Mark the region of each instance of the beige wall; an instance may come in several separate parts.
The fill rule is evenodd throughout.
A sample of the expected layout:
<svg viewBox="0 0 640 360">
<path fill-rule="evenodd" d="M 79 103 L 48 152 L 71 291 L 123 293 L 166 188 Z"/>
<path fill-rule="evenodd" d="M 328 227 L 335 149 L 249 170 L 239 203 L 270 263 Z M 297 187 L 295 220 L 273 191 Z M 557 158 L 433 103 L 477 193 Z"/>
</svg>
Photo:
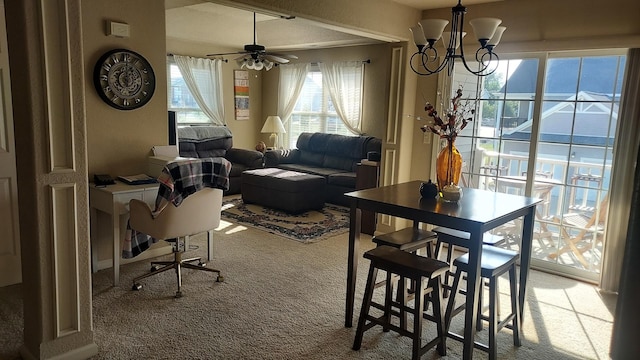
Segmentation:
<svg viewBox="0 0 640 360">
<path fill-rule="evenodd" d="M 164 6 L 163 1 L 149 0 L 118 0 L 106 1 L 84 0 L 82 4 L 82 23 L 85 75 L 86 119 L 88 157 L 88 172 L 90 177 L 96 173 L 106 173 L 115 176 L 142 173 L 146 171 L 146 160 L 153 145 L 162 145 L 168 143 L 167 116 L 167 96 Z M 144 106 L 136 110 L 126 111 L 114 109 L 101 100 L 94 87 L 92 76 L 94 66 L 101 55 L 114 48 L 123 48 L 132 50 L 142 55 L 150 62 L 156 76 L 156 88 L 152 99 Z M 106 19 L 130 24 L 130 38 L 119 38 L 105 35 L 105 23 Z"/>
<path fill-rule="evenodd" d="M 322 62 L 326 63 L 337 61 L 369 60 L 372 62 L 365 65 L 364 89 L 363 98 L 363 115 L 362 128 L 364 133 L 380 138 L 384 137 L 388 103 L 388 84 L 390 57 L 390 44 L 347 47 L 321 50 L 298 51 L 294 53 L 300 58 L 295 62 L 311 62 L 315 63 Z M 278 71 L 276 67 L 276 71 L 272 70 L 264 76 L 263 98 L 265 115 L 277 113 Z"/>
</svg>

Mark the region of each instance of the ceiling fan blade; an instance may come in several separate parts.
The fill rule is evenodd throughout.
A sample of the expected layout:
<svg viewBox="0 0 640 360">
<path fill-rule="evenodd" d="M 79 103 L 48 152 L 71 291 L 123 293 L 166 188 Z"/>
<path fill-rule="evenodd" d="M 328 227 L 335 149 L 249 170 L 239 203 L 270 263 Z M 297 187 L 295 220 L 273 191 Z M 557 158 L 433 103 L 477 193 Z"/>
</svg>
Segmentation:
<svg viewBox="0 0 640 360">
<path fill-rule="evenodd" d="M 210 54 L 204 55 L 208 57 L 222 56 L 231 55 L 244 54 L 248 54 L 247 52 L 243 51 L 239 51 L 237 52 L 219 53 L 214 54 Z"/>
<path fill-rule="evenodd" d="M 295 55 L 290 54 L 272 53 L 269 52 L 268 55 L 276 56 L 278 57 L 290 59 L 297 59 L 299 58 Z"/>
<path fill-rule="evenodd" d="M 273 62 L 282 63 L 280 64 L 285 64 L 289 62 L 289 59 L 284 58 L 273 54 L 264 54 L 263 57 Z"/>
</svg>

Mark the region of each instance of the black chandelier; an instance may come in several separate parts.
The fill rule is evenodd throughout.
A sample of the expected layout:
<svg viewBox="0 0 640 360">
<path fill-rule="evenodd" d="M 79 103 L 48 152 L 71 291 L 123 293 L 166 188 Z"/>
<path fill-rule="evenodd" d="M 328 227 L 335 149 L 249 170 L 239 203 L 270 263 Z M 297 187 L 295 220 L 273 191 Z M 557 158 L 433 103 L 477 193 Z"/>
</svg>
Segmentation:
<svg viewBox="0 0 640 360">
<path fill-rule="evenodd" d="M 464 15 L 467 9 L 461 4 L 461 0 L 458 0 L 458 4 L 452 8 L 451 32 L 442 32 L 449 21 L 440 19 L 425 19 L 420 21 L 417 26 L 410 27 L 418 51 L 411 56 L 410 61 L 411 70 L 420 75 L 431 75 L 439 72 L 447 68 L 449 77 L 452 74 L 455 60 L 459 58 L 469 72 L 478 76 L 486 76 L 491 74 L 496 70 L 499 57 L 493 50 L 499 42 L 506 27 L 500 25 L 502 19 L 492 18 L 477 18 L 469 21 L 480 44 L 475 56 L 478 66 L 477 70 L 472 70 L 466 62 L 462 41 L 466 33 L 463 29 Z M 439 64 L 438 53 L 434 46 L 441 37 L 446 50 L 445 58 Z"/>
</svg>

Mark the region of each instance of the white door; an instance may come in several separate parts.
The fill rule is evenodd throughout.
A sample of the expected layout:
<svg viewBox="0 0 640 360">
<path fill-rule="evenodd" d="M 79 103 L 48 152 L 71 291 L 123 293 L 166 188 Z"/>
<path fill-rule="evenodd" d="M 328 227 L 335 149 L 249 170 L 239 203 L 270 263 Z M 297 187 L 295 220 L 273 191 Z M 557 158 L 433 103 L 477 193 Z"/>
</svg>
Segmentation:
<svg viewBox="0 0 640 360">
<path fill-rule="evenodd" d="M 5 16 L 4 0 L 0 0 L 0 287 L 21 282 L 20 236 L 19 235 L 17 183 L 12 104 L 10 82 L 9 62 L 7 50 L 7 38 Z"/>
</svg>

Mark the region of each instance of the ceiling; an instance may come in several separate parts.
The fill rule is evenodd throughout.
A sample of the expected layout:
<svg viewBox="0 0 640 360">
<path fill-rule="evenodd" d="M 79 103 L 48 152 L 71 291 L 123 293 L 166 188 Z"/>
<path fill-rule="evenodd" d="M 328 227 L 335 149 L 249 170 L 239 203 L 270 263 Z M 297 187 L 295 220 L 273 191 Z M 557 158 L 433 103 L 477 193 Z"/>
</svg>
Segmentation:
<svg viewBox="0 0 640 360">
<path fill-rule="evenodd" d="M 208 45 L 205 53 L 236 51 L 242 50 L 244 44 L 250 44 L 254 42 L 253 27 L 253 13 L 242 9 L 230 7 L 201 0 L 165 0 L 167 38 Z M 374 44 L 384 42 L 384 39 L 367 37 L 350 33 L 348 29 L 338 30 L 334 27 L 330 29 L 320 23 L 299 18 L 289 19 L 263 14 L 256 14 L 256 43 L 266 46 L 269 51 L 289 51 L 307 49 Z M 446 8 L 455 5 L 455 0 L 390 0 L 397 3 L 420 9 Z M 501 0 L 465 0 L 463 5 L 492 2 Z"/>
</svg>

